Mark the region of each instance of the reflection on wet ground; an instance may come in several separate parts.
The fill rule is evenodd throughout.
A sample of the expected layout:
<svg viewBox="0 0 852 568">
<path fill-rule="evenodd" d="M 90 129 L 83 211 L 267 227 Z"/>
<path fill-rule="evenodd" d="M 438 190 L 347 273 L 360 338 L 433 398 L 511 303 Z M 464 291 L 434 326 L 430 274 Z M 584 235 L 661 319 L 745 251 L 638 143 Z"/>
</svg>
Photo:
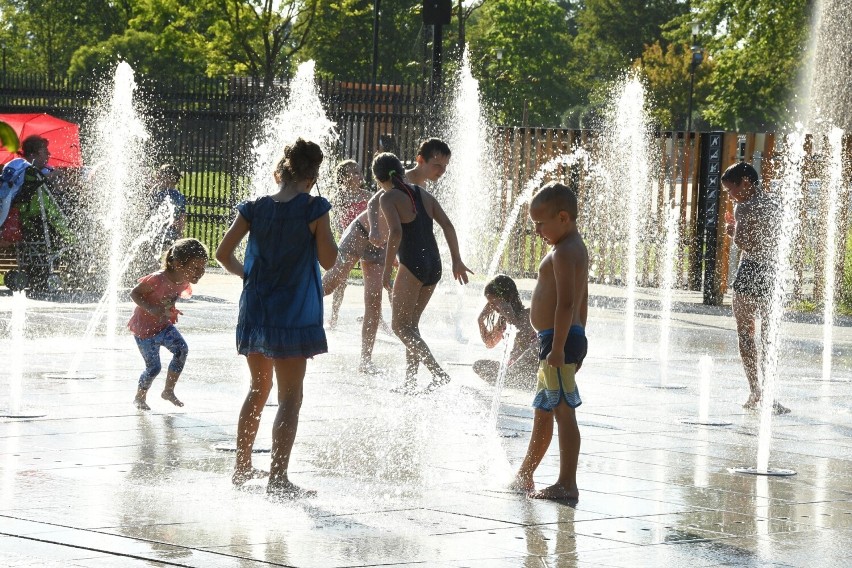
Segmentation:
<svg viewBox="0 0 852 568">
<path fill-rule="evenodd" d="M 233 442 L 237 413 L 248 382 L 245 362 L 232 351 L 236 293 L 233 282 L 213 273 L 203 279 L 195 300 L 184 305 L 180 326 L 190 346 L 190 357 L 176 392 L 187 405 L 180 410 L 152 395 L 152 412 L 140 413 L 131 404 L 142 360 L 129 336 L 122 336 L 117 348 L 107 349 L 97 337 L 87 346 L 80 340 L 91 304 L 30 302 L 23 405 L 47 414 L 32 420 L 0 419 L 0 564 L 7 566 L 366 566 L 379 565 L 478 566 L 843 566 L 852 564 L 852 416 L 852 336 L 841 326 L 836 333 L 834 381 L 820 382 L 821 326 L 789 321 L 778 395 L 794 412 L 775 418 L 770 466 L 796 470 L 797 476 L 777 478 L 731 474 L 728 467 L 755 465 L 758 416 L 740 408 L 748 393 L 736 351 L 732 320 L 724 310 L 683 309 L 674 315 L 670 379 L 687 387 L 679 390 L 660 389 L 656 357 L 657 319 L 652 298 L 640 306 L 635 357 L 624 358 L 622 321 L 617 306 L 592 308 L 588 328 L 590 354 L 578 378 L 584 403 L 577 412 L 583 439 L 578 475 L 582 495 L 577 507 L 529 500 L 503 490 L 525 452 L 531 421 L 530 392 L 505 390 L 497 430 L 488 420 L 494 388 L 472 374 L 472 360 L 493 356 L 478 340 L 475 317 L 482 305 L 474 287 L 461 300 L 454 289 L 436 294 L 423 327 L 428 342 L 454 378 L 451 384 L 425 399 L 389 393 L 402 377 L 403 353 L 396 339 L 380 333 L 375 360 L 387 373 L 374 378 L 353 372 L 359 348 L 361 287 L 349 287 L 338 329 L 328 332 L 332 353 L 311 360 L 301 421 L 290 473 L 296 482 L 319 491 L 316 499 L 280 503 L 267 500 L 261 481 L 239 492 L 229 485 L 233 454 L 215 450 L 216 443 Z M 698 416 L 698 358 L 707 353 L 715 359 L 709 417 L 732 423 L 726 427 L 693 426 L 683 421 Z M 60 372 L 80 349 L 86 352 L 80 369 L 98 375 L 95 380 L 45 379 L 43 373 Z M 535 477 L 539 486 L 554 482 L 559 468 L 556 439 Z M 257 444 L 268 446 L 273 409 L 265 411 Z M 7 407 L 11 391 L 5 369 L 0 369 L 0 409 Z M 0 297 L 0 317 L 9 320 L 9 297 Z M 596 289 L 597 297 L 617 296 L 618 289 Z M 256 454 L 255 465 L 268 468 L 268 454 Z M 701 298 L 684 293 L 676 301 L 698 303 Z M 0 347 L 5 353 L 10 339 L 4 334 Z M 124 302 L 120 321 L 130 313 Z"/>
</svg>

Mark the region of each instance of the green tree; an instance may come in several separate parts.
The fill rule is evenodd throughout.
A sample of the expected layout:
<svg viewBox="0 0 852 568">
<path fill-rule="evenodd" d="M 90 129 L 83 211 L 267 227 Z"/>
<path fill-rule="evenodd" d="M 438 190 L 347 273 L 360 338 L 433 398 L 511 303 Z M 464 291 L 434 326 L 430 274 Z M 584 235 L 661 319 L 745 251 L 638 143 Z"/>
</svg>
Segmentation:
<svg viewBox="0 0 852 568">
<path fill-rule="evenodd" d="M 645 46 L 653 43 L 661 37 L 661 27 L 689 10 L 688 4 L 680 0 L 585 0 L 577 15 L 577 34 L 574 45 L 577 56 L 583 63 L 579 69 L 589 93 L 599 89 L 604 84 L 619 76 L 643 53 Z"/>
<path fill-rule="evenodd" d="M 788 0 L 782 3 L 775 0 L 693 0 L 694 13 L 677 18 L 672 23 L 669 38 L 690 41 L 692 21 L 702 23 L 701 33 L 697 40 L 706 50 L 714 66 L 709 93 L 701 108 L 703 117 L 716 127 L 741 131 L 773 130 L 788 120 L 790 104 L 794 96 L 805 55 L 811 0 Z"/>
<path fill-rule="evenodd" d="M 318 73 L 324 76 L 351 79 L 367 80 L 371 77 L 373 53 L 373 0 L 318 0 L 317 13 L 312 25 L 310 37 L 304 49 L 299 55 L 300 60 L 315 59 Z M 391 81 L 416 82 L 423 80 L 427 55 L 427 42 L 432 36 L 427 37 L 427 27 L 422 24 L 422 0 L 383 0 L 380 4 L 378 58 L 378 78 Z"/>
<path fill-rule="evenodd" d="M 691 46 L 680 43 L 670 43 L 664 48 L 659 40 L 645 48 L 641 58 L 636 60 L 635 65 L 645 76 L 652 103 L 651 115 L 660 127 L 667 130 L 682 130 L 686 128 L 689 104 L 689 95 L 693 54 Z M 710 79 L 714 65 L 712 61 L 704 61 L 695 67 L 695 81 L 693 89 L 693 101 L 705 101 L 710 88 Z M 696 125 L 695 106 L 693 104 L 693 125 Z"/>
<path fill-rule="evenodd" d="M 577 14 L 577 47 L 584 47 L 584 54 L 588 56 L 595 54 L 600 67 L 597 71 L 603 71 L 612 76 L 620 74 L 632 61 L 641 56 L 645 45 L 652 43 L 661 35 L 661 27 L 674 18 L 686 12 L 688 8 L 687 4 L 681 0 L 587 0 Z"/>
<path fill-rule="evenodd" d="M 576 92 L 572 69 L 571 37 L 566 24 L 566 11 L 550 0 L 494 0 L 485 3 L 481 10 L 475 13 L 468 25 L 467 32 L 476 74 L 481 82 L 481 90 L 487 100 L 495 101 L 497 120 L 505 124 L 520 124 L 526 115 L 527 123 L 533 125 L 558 126 L 563 111 L 573 103 L 572 92 Z"/>
<path fill-rule="evenodd" d="M 370 76 L 372 63 L 372 44 L 373 0 L 319 0 L 311 36 L 299 57 L 302 60 L 315 59 L 319 74 L 331 77 L 366 80 Z M 345 34 L 347 41 L 340 41 Z"/>
<path fill-rule="evenodd" d="M 64 76 L 74 51 L 83 44 L 100 41 L 123 29 L 127 18 L 124 4 L 107 0 L 90 0 L 86 2 L 71 0 L 0 0 L 0 45 L 6 70 L 10 72 L 29 72 L 45 74 L 52 78 Z"/>
<path fill-rule="evenodd" d="M 290 74 L 294 57 L 305 45 L 313 25 L 318 0 L 283 0 L 276 2 L 269 0 L 203 0 L 209 3 L 210 12 L 218 12 L 219 18 L 207 30 L 205 46 L 208 52 L 208 73 L 212 75 L 249 73 L 252 77 L 262 78 L 265 85 L 270 85 L 274 78 Z"/>
</svg>

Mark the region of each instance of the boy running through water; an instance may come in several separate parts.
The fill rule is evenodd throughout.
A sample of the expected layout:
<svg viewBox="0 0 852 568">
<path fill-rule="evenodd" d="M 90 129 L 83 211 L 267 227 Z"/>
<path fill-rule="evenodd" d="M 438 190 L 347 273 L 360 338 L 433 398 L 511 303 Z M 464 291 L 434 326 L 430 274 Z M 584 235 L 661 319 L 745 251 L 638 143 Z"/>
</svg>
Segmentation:
<svg viewBox="0 0 852 568">
<path fill-rule="evenodd" d="M 534 421 L 528 451 L 512 485 L 514 489 L 529 493 L 531 498 L 576 501 L 579 497 L 576 475 L 581 440 L 575 412 L 581 401 L 575 378 L 588 349 L 584 330 L 587 318 L 588 292 L 588 252 L 577 227 L 578 206 L 576 195 L 565 185 L 552 182 L 542 187 L 532 199 L 529 213 L 537 234 L 553 247 L 539 265 L 537 282 L 531 299 L 530 322 L 538 334 L 540 349 L 537 393 L 534 400 Z M 552 439 L 554 417 L 557 425 L 559 437 L 560 471 L 556 483 L 540 491 L 535 491 L 533 473 L 543 458 Z"/>
</svg>

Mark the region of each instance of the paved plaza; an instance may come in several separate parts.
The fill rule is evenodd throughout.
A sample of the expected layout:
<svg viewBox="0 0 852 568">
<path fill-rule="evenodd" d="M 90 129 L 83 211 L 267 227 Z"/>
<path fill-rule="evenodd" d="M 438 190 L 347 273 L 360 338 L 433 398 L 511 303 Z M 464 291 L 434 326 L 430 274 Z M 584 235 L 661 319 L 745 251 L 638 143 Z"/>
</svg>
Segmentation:
<svg viewBox="0 0 852 568">
<path fill-rule="evenodd" d="M 164 380 L 159 376 L 148 397 L 152 411 L 140 412 L 131 404 L 143 362 L 129 333 L 120 332 L 112 343 L 102 332 L 87 340 L 84 333 L 97 301 L 27 300 L 26 340 L 15 346 L 8 328 L 14 301 L 8 290 L 0 296 L 0 413 L 13 408 L 43 417 L 0 419 L 0 566 L 78 567 L 171 566 L 252 568 L 266 566 L 605 567 L 816 566 L 820 568 L 852 566 L 852 328 L 846 319 L 835 329 L 833 380 L 821 381 L 822 327 L 817 315 L 785 321 L 777 398 L 793 411 L 773 419 L 770 467 L 796 471 L 788 478 L 732 474 L 728 468 L 756 465 L 759 415 L 742 409 L 748 390 L 738 356 L 729 300 L 722 308 L 703 307 L 699 293 L 677 292 L 672 320 L 670 373 L 662 386 L 658 358 L 659 297 L 654 289 L 639 293 L 634 348 L 625 344 L 623 288 L 592 286 L 588 330 L 590 352 L 577 381 L 584 401 L 577 414 L 583 439 L 578 474 L 581 496 L 577 506 L 528 499 L 504 490 L 526 450 L 532 415 L 532 388 L 504 388 L 495 405 L 495 388 L 472 373 L 474 359 L 501 357 L 502 346 L 488 351 L 477 336 L 476 316 L 483 304 L 481 281 L 462 290 L 446 281 L 435 295 L 422 327 L 425 338 L 454 380 L 427 398 L 390 393 L 403 377 L 403 350 L 397 339 L 380 331 L 374 360 L 386 373 L 376 377 L 357 374 L 362 287 L 349 285 L 338 328 L 328 332 L 330 352 L 309 362 L 304 404 L 290 474 L 295 483 L 318 491 L 317 498 L 281 502 L 268 499 L 262 482 L 235 491 L 230 482 L 237 415 L 249 381 L 244 359 L 236 355 L 233 339 L 240 280 L 211 269 L 196 287 L 196 297 L 178 306 L 184 313 L 179 324 L 191 351 L 176 392 L 186 405 L 178 409 L 157 396 Z M 693 425 L 699 414 L 698 358 L 713 357 L 709 417 L 727 426 Z M 555 481 L 558 468 L 557 439 L 535 476 L 539 488 Z M 268 451 L 274 407 L 265 409 L 257 448 Z M 24 350 L 24 375 L 18 386 L 8 363 L 13 349 Z M 128 319 L 132 306 L 125 294 L 119 305 L 119 328 Z M 45 378 L 74 368 L 94 379 Z M 256 453 L 255 466 L 268 468 L 269 453 Z"/>
</svg>

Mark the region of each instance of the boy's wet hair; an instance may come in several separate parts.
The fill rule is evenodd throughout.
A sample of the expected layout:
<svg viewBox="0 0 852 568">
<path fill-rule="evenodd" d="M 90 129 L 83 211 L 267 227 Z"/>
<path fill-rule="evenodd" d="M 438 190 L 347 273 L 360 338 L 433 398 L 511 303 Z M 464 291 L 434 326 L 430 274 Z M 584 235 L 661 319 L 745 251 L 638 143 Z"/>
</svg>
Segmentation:
<svg viewBox="0 0 852 568">
<path fill-rule="evenodd" d="M 759 179 L 759 175 L 755 168 L 750 164 L 746 162 L 739 162 L 728 167 L 723 174 L 720 181 L 729 182 L 739 185 L 743 179 L 748 179 L 753 185 L 758 183 Z"/>
<path fill-rule="evenodd" d="M 418 148 L 417 155 L 423 157 L 423 159 L 427 161 L 439 155 L 447 156 L 451 156 L 451 152 L 449 146 L 443 140 L 436 138 L 429 138 L 421 143 L 420 147 Z"/>
<path fill-rule="evenodd" d="M 278 162 L 274 172 L 278 181 L 299 181 L 318 178 L 319 169 L 324 157 L 321 148 L 314 142 L 305 140 L 300 137 L 294 143 L 286 145 L 282 156 Z"/>
<path fill-rule="evenodd" d="M 507 302 L 517 311 L 524 309 L 516 284 L 512 278 L 504 274 L 497 274 L 484 286 L 484 294 L 495 296 Z"/>
<path fill-rule="evenodd" d="M 561 211 L 566 211 L 572 220 L 576 221 L 578 217 L 578 204 L 576 192 L 571 188 L 559 182 L 551 181 L 540 188 L 533 197 L 530 204 L 532 206 L 546 206 L 552 208 L 555 214 Z"/>
<path fill-rule="evenodd" d="M 386 152 L 375 155 L 372 165 L 373 174 L 377 180 L 384 182 L 397 177 L 401 177 L 405 175 L 405 169 L 398 157 L 394 154 Z"/>
<path fill-rule="evenodd" d="M 335 170 L 335 179 L 338 186 L 342 186 L 349 180 L 347 179 L 350 175 L 348 169 L 352 167 L 357 169 L 358 165 L 356 161 L 349 159 L 341 161 L 336 167 Z"/>
<path fill-rule="evenodd" d="M 38 135 L 32 135 L 25 138 L 22 142 L 20 151 L 23 156 L 26 156 L 34 154 L 45 148 L 47 148 L 49 143 L 47 139 Z"/>
<path fill-rule="evenodd" d="M 195 238 L 184 238 L 178 240 L 166 251 L 163 261 L 163 268 L 166 270 L 173 270 L 179 265 L 183 265 L 197 259 L 203 259 L 205 263 L 209 260 L 209 256 L 206 246 Z"/>
</svg>

